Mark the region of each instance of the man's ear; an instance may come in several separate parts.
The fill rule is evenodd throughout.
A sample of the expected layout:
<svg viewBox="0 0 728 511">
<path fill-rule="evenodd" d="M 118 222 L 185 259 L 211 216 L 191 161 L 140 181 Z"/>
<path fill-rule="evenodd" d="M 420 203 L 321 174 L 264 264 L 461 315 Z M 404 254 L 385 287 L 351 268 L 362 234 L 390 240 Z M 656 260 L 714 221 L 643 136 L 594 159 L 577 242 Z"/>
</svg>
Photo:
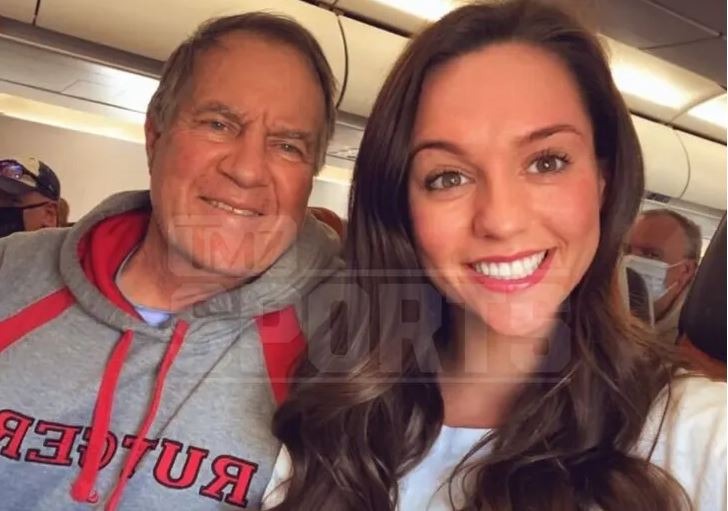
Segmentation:
<svg viewBox="0 0 728 511">
<path fill-rule="evenodd" d="M 680 272 L 677 277 L 676 281 L 679 286 L 679 292 L 683 292 L 683 290 L 690 286 L 695 276 L 697 269 L 697 262 L 692 260 L 688 260 L 683 262 L 678 268 Z"/>
<path fill-rule="evenodd" d="M 156 146 L 161 134 L 161 130 L 157 123 L 153 120 L 151 116 L 147 115 L 144 126 L 145 136 L 145 146 L 149 171 L 151 171 Z"/>
<path fill-rule="evenodd" d="M 60 227 L 59 222 L 59 208 L 57 202 L 48 202 L 43 208 L 43 223 L 44 227 Z"/>
<path fill-rule="evenodd" d="M 687 277 L 687 282 L 691 282 L 694 279 L 697 272 L 698 266 L 698 262 L 693 260 L 689 260 L 687 263 L 687 267 L 686 271 Z"/>
</svg>

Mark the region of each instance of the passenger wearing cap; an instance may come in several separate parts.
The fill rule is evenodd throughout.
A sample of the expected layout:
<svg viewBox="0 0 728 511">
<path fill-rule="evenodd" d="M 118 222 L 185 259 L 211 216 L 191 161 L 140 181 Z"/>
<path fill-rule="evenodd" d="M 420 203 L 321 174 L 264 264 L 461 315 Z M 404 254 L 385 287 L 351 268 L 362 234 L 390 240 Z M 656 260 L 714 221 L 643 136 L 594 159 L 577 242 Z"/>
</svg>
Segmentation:
<svg viewBox="0 0 728 511">
<path fill-rule="evenodd" d="M 59 226 L 58 217 L 58 204 L 60 197 L 60 183 L 58 178 L 51 168 L 43 162 L 35 158 L 0 159 L 0 238 L 19 231 L 35 231 L 43 228 Z"/>
</svg>

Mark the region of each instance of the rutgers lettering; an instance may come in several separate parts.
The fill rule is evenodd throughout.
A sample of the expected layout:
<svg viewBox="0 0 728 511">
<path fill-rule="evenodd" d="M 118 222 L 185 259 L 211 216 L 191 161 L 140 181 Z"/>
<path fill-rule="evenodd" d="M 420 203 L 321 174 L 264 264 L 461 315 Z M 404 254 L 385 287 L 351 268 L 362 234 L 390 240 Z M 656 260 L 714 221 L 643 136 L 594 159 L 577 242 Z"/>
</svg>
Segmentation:
<svg viewBox="0 0 728 511">
<path fill-rule="evenodd" d="M 257 465 L 238 458 L 230 456 L 220 456 L 213 461 L 212 469 L 215 474 L 215 478 L 207 485 L 200 490 L 200 494 L 217 500 L 222 501 L 224 497 L 224 501 L 229 504 L 241 507 L 246 507 L 247 503 L 246 496 L 253 476 L 257 469 Z M 228 486 L 232 486 L 231 490 L 225 497 L 223 492 Z"/>
<path fill-rule="evenodd" d="M 76 438 L 83 428 L 79 426 L 72 426 L 42 421 L 38 421 L 35 428 L 35 432 L 40 435 L 45 436 L 51 433 L 59 433 L 58 438 L 47 438 L 43 443 L 44 446 L 51 449 L 48 454 L 42 454 L 40 450 L 36 449 L 31 449 L 26 452 L 25 461 L 46 464 L 70 466 L 72 463 L 70 455 Z"/>
<path fill-rule="evenodd" d="M 139 452 L 136 459 L 132 463 L 132 467 L 131 476 L 133 476 L 140 462 L 148 452 L 153 451 L 156 447 L 158 443 L 158 440 L 141 439 L 143 448 Z M 126 435 L 123 440 L 122 444 L 124 448 L 131 450 L 132 447 L 137 437 L 134 435 Z"/>
<path fill-rule="evenodd" d="M 155 479 L 161 484 L 170 488 L 182 489 L 191 487 L 196 481 L 204 459 L 209 455 L 209 451 L 191 446 L 187 450 L 187 454 L 179 476 L 175 478 L 171 474 L 173 466 L 178 455 L 183 448 L 183 444 L 167 439 L 162 439 L 162 451 L 158 458 L 154 471 Z"/>
<path fill-rule="evenodd" d="M 101 460 L 100 467 L 103 469 L 108 465 L 116 453 L 118 445 L 118 440 L 116 436 L 113 432 L 109 431 L 106 436 L 105 448 Z M 79 445 L 76 450 L 79 454 L 78 461 L 79 468 L 83 466 L 85 462 L 85 455 L 88 441 L 90 437 L 91 428 L 84 428 L 83 439 L 84 443 Z"/>
<path fill-rule="evenodd" d="M 197 495 L 212 499 L 241 508 L 247 507 L 247 498 L 253 477 L 258 469 L 258 464 L 227 454 L 218 456 L 206 464 L 210 451 L 200 447 L 189 445 L 168 438 L 152 439 L 141 439 L 142 446 L 136 459 L 132 461 L 132 477 L 145 456 L 157 456 L 152 475 L 158 484 L 172 490 L 184 490 L 193 487 L 201 477 L 207 483 L 198 488 Z M 0 456 L 15 461 L 69 467 L 73 465 L 83 466 L 90 433 L 90 427 L 63 424 L 36 419 L 8 409 L 0 411 Z M 105 467 L 115 458 L 128 456 L 136 439 L 134 435 L 124 435 L 120 441 L 117 435 L 110 431 L 106 435 L 105 449 L 101 461 L 101 469 Z M 23 442 L 33 437 L 34 446 L 41 442 L 42 448 L 28 448 L 23 451 Z"/>
<path fill-rule="evenodd" d="M 35 419 L 10 410 L 2 410 L 0 413 L 0 446 L 6 440 L 4 447 L 0 448 L 0 455 L 15 460 L 20 460 L 20 448 L 22 443 L 28 430 Z"/>
</svg>

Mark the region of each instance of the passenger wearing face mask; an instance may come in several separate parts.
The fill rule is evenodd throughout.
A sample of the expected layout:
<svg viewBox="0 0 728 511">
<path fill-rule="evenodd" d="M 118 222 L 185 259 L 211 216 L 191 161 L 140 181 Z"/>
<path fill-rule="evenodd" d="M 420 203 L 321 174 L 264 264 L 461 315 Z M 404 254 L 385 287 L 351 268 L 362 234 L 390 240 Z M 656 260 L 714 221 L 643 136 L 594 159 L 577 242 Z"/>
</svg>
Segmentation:
<svg viewBox="0 0 728 511">
<path fill-rule="evenodd" d="M 15 232 L 28 231 L 33 231 L 44 228 L 58 226 L 58 203 L 60 196 L 60 182 L 53 170 L 37 158 L 0 159 L 0 238 L 7 236 Z"/>
<path fill-rule="evenodd" d="M 667 343 L 675 343 L 678 335 L 678 324 L 680 312 L 698 267 L 702 241 L 700 229 L 696 224 L 687 218 L 673 211 L 665 209 L 657 209 L 644 212 L 639 216 L 630 233 L 626 249 L 626 265 L 640 274 L 646 283 L 652 302 L 654 312 L 655 326 L 659 339 Z"/>
</svg>

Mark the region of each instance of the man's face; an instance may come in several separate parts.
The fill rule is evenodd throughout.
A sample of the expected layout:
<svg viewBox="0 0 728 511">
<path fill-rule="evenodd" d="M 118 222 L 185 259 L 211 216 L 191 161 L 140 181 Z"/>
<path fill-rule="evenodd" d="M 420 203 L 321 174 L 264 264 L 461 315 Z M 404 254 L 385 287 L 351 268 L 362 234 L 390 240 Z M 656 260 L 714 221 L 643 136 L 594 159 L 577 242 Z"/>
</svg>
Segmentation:
<svg viewBox="0 0 728 511">
<path fill-rule="evenodd" d="M 49 227 L 54 227 L 58 226 L 58 210 L 57 203 L 51 199 L 37 192 L 30 192 L 20 195 L 12 195 L 2 192 L 0 195 L 0 207 L 25 207 L 38 205 L 38 207 L 28 208 L 23 210 L 23 219 L 25 231 L 33 231 Z"/>
<path fill-rule="evenodd" d="M 232 33 L 222 38 L 219 44 L 204 52 L 195 62 L 194 75 L 181 95 L 172 118 L 162 127 L 147 123 L 147 148 L 150 162 L 153 221 L 150 228 L 156 228 L 167 247 L 184 264 L 175 271 L 201 270 L 210 275 L 248 278 L 263 272 L 293 243 L 303 219 L 311 188 L 325 115 L 323 95 L 315 73 L 303 55 L 290 46 L 245 33 Z"/>
<path fill-rule="evenodd" d="M 688 246 L 686 236 L 683 229 L 677 221 L 670 217 L 661 215 L 652 217 L 640 216 L 631 230 L 627 247 L 627 253 L 664 262 L 671 266 L 667 273 L 665 280 L 665 288 L 670 290 L 662 298 L 655 303 L 655 311 L 658 316 L 682 291 L 692 279 L 696 268 L 696 262 L 685 259 Z"/>
</svg>

